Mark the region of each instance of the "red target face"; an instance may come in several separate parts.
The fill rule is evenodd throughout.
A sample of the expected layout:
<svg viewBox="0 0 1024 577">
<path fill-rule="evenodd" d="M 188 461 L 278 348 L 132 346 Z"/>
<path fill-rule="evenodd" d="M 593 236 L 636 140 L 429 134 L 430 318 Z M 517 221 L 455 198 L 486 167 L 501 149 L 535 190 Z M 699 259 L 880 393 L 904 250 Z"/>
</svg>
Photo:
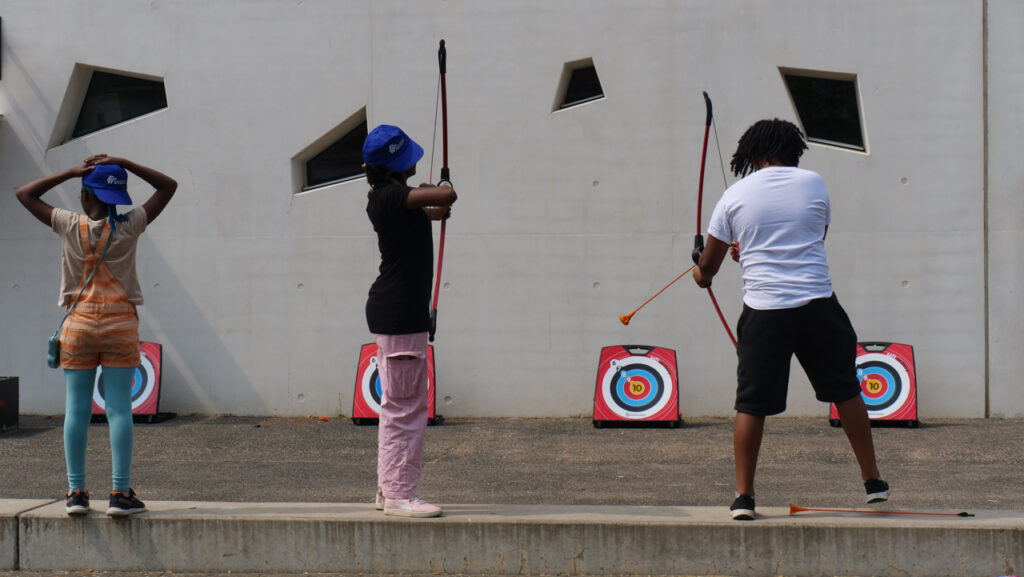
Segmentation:
<svg viewBox="0 0 1024 577">
<path fill-rule="evenodd" d="M 158 410 L 162 348 L 160 344 L 149 342 L 140 342 L 140 365 L 135 368 L 131 387 L 132 409 L 132 414 L 141 415 L 156 415 Z M 106 393 L 104 384 L 102 367 L 97 367 L 93 396 L 93 414 L 105 414 L 106 406 Z"/>
<path fill-rule="evenodd" d="M 880 353 L 867 353 L 857 358 L 857 373 L 861 384 L 862 396 L 869 413 L 869 418 L 884 418 L 894 413 L 905 405 L 910 393 L 910 377 L 903 365 L 891 356 Z"/>
<path fill-rule="evenodd" d="M 361 393 L 367 404 L 374 413 L 379 414 L 382 393 L 379 372 L 377 368 L 378 358 L 375 356 L 370 358 L 368 367 L 363 371 L 361 382 Z"/>
<path fill-rule="evenodd" d="M 602 391 L 605 401 L 614 413 L 624 418 L 643 419 L 659 413 L 669 401 L 670 395 L 666 393 L 666 386 L 670 386 L 672 380 L 664 366 L 655 359 L 648 357 L 631 356 L 620 360 L 613 360 L 605 374 L 602 385 Z"/>
<path fill-rule="evenodd" d="M 638 345 L 611 346 L 603 349 L 597 378 L 594 417 L 595 422 L 614 421 L 678 421 L 678 392 L 676 380 L 675 354 L 673 350 Z"/>
<path fill-rule="evenodd" d="M 869 419 L 876 420 L 903 421 L 917 423 L 916 388 L 913 349 L 907 344 L 869 342 L 859 344 L 856 360 L 856 372 L 860 385 L 862 398 L 868 411 Z M 830 410 L 830 419 L 837 420 L 838 414 L 833 404 Z"/>
<path fill-rule="evenodd" d="M 382 391 L 377 362 L 378 347 L 375 342 L 362 345 L 357 370 L 353 403 L 353 419 L 367 420 L 373 422 L 380 417 Z M 435 383 L 434 346 L 429 344 L 427 354 L 428 417 L 432 419 L 436 417 L 435 410 Z"/>
</svg>

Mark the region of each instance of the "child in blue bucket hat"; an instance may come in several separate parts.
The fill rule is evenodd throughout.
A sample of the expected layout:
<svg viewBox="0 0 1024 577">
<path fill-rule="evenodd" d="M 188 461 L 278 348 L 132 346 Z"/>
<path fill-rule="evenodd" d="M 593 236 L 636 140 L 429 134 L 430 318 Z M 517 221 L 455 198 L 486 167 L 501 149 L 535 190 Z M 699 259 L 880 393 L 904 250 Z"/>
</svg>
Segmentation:
<svg viewBox="0 0 1024 577">
<path fill-rule="evenodd" d="M 442 509 L 421 499 L 417 492 L 421 471 L 423 445 L 428 417 L 427 355 L 433 258 L 433 239 L 431 221 L 449 217 L 457 195 L 451 187 L 426 184 L 413 188 L 406 183 L 416 173 L 416 164 L 423 155 L 423 149 L 397 126 L 379 125 L 368 134 L 362 150 L 369 189 L 366 211 L 377 235 L 381 261 L 378 276 L 370 288 L 365 310 L 368 326 L 378 346 L 377 365 L 382 390 L 378 438 L 378 483 L 376 507 L 388 515 L 411 517 L 435 517 L 442 515 Z"/>
<path fill-rule="evenodd" d="M 93 390 L 98 366 L 102 366 L 106 415 L 108 419 L 112 457 L 112 488 L 106 513 L 117 518 L 145 511 L 145 504 L 137 497 L 130 484 L 133 449 L 132 388 L 136 368 L 140 363 L 137 306 L 144 302 L 136 270 L 136 249 L 139 236 L 167 205 L 178 184 L 165 174 L 123 158 L 101 154 L 87 157 L 82 164 L 53 175 L 42 177 L 19 188 L 15 194 L 26 209 L 60 236 L 62 243 L 62 277 L 58 305 L 70 310 L 61 326 L 59 366 L 64 369 L 66 392 L 64 439 L 69 489 L 65 499 L 67 515 L 86 515 L 89 511 L 89 495 L 85 482 L 87 435 L 92 412 Z M 72 178 L 81 178 L 81 213 L 54 207 L 40 198 L 49 190 Z M 126 188 L 128 170 L 156 189 L 144 204 L 118 216 L 114 206 L 133 204 Z"/>
</svg>

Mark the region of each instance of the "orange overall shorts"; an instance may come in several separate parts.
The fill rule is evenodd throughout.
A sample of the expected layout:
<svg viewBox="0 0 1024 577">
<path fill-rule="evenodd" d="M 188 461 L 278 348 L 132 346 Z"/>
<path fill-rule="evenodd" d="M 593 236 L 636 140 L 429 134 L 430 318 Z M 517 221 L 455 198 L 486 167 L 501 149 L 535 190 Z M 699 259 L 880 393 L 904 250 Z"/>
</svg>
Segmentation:
<svg viewBox="0 0 1024 577">
<path fill-rule="evenodd" d="M 101 253 L 111 233 L 110 224 L 106 223 L 96 247 L 90 251 L 87 217 L 81 214 L 79 223 L 80 241 L 86 258 L 79 290 L 92 270 L 96 268 L 92 280 L 82 293 L 80 298 L 64 324 L 60 339 L 61 343 L 60 364 L 63 369 L 93 369 L 100 365 L 107 367 L 131 368 L 140 365 L 138 322 L 136 305 L 128 300 L 126 291 L 110 271 L 105 262 L 99 262 Z"/>
</svg>

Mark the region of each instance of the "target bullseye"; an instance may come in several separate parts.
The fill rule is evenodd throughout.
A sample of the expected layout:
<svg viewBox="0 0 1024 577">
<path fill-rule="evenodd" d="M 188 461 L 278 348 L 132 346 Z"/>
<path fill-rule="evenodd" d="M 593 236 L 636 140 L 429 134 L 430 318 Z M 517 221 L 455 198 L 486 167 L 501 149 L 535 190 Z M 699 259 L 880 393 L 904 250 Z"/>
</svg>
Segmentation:
<svg viewBox="0 0 1024 577">
<path fill-rule="evenodd" d="M 877 367 L 871 367 L 867 369 L 859 369 L 858 374 L 865 403 L 869 406 L 886 406 L 893 397 L 896 391 L 901 388 L 898 378 L 885 368 Z"/>
<path fill-rule="evenodd" d="M 643 375 L 632 375 L 624 374 L 622 378 L 622 382 L 624 386 L 623 391 L 624 397 L 641 405 L 643 401 L 651 393 L 652 389 L 649 379 Z"/>
</svg>

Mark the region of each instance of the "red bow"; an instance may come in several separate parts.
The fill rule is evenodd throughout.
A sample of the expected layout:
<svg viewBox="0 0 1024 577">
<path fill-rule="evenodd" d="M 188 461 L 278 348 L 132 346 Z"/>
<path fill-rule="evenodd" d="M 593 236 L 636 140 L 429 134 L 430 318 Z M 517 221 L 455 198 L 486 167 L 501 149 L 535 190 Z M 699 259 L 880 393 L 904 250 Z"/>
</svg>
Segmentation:
<svg viewBox="0 0 1024 577">
<path fill-rule="evenodd" d="M 704 248 L 704 239 L 701 232 L 702 228 L 701 210 L 705 168 L 708 141 L 713 119 L 712 104 L 710 97 L 705 90 L 703 94 L 706 106 L 706 122 L 701 157 L 698 189 L 696 231 L 692 256 L 696 265 Z M 713 305 L 734 347 L 738 346 L 735 338 L 711 288 L 709 284 L 707 291 Z"/>
</svg>

